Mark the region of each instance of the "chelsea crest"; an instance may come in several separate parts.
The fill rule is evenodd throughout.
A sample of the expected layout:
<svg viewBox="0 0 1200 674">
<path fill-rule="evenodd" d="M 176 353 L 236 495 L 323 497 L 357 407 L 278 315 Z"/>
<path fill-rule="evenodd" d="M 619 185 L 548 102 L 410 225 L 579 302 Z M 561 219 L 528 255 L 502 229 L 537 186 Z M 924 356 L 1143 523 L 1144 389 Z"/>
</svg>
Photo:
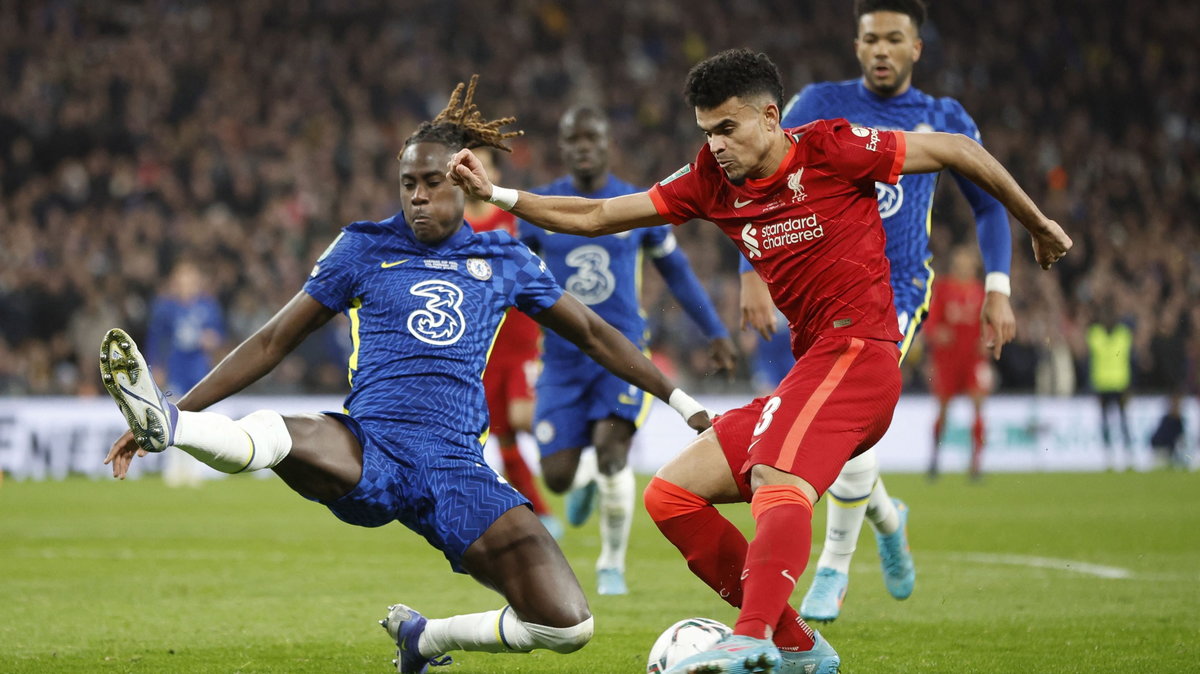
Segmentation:
<svg viewBox="0 0 1200 674">
<path fill-rule="evenodd" d="M 467 271 L 475 278 L 482 281 L 490 279 L 493 273 L 490 263 L 484 259 L 480 258 L 468 258 L 466 265 Z"/>
</svg>

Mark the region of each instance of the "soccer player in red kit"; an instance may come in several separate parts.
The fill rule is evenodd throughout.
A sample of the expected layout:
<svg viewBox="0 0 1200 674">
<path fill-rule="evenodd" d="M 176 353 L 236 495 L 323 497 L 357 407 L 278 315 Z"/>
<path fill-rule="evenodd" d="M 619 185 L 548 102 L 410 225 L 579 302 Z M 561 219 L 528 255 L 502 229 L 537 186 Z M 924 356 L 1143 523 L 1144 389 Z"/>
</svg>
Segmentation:
<svg viewBox="0 0 1200 674">
<path fill-rule="evenodd" d="M 557 539 L 563 534 L 563 525 L 553 514 L 541 493 L 535 477 L 519 451 L 517 432 L 531 433 L 534 404 L 533 384 L 538 364 L 540 329 L 538 324 L 522 312 L 509 310 L 493 343 L 483 378 L 490 421 L 490 433 L 497 441 L 505 477 L 520 493 L 530 500 L 533 509 L 549 532 Z M 468 198 L 464 211 L 465 218 L 476 232 L 502 230 L 519 239 L 516 218 L 510 213 L 484 201 Z M 475 154 L 490 175 L 500 175 L 490 148 L 480 148 Z"/>
<path fill-rule="evenodd" d="M 472 196 L 488 200 L 547 230 L 585 235 L 610 234 L 636 228 L 705 218 L 720 227 L 748 258 L 788 320 L 796 365 L 774 392 L 726 413 L 656 474 L 643 495 L 647 510 L 665 536 L 680 549 L 693 572 L 740 611 L 733 635 L 676 666 L 678 672 L 800 672 L 820 674 L 837 671 L 841 660 L 832 647 L 805 624 L 787 601 L 810 556 L 812 507 L 850 458 L 870 447 L 887 429 L 900 389 L 896 327 L 882 225 L 875 200 L 875 180 L 895 183 L 900 174 L 953 169 L 995 195 L 1032 234 L 1035 257 L 1046 268 L 1070 249 L 1071 239 L 1035 205 L 997 161 L 972 139 L 956 134 L 895 132 L 852 126 L 843 120 L 819 121 L 794 129 L 781 128 L 782 79 L 767 55 L 739 49 L 722 52 L 699 63 L 688 74 L 684 92 L 708 141 L 694 161 L 645 192 L 599 200 L 538 196 L 493 185 L 469 150 L 457 153 L 448 164 L 448 176 Z M 751 543 L 712 504 L 749 500 L 756 525 Z"/>
<path fill-rule="evenodd" d="M 991 366 L 987 360 L 987 351 L 981 341 L 982 327 L 981 311 L 986 293 L 984 285 L 977 276 L 976 254 L 969 248 L 959 247 L 951 254 L 950 275 L 938 278 L 933 285 L 932 302 L 926 325 L 925 341 L 930 355 L 932 389 L 938 401 L 938 411 L 933 434 L 933 447 L 928 474 L 931 479 L 937 478 L 940 443 L 949 404 L 956 395 L 969 395 L 974 407 L 974 420 L 971 433 L 972 445 L 970 472 L 972 479 L 979 479 L 981 472 L 981 460 L 985 436 L 982 407 L 992 384 Z"/>
</svg>

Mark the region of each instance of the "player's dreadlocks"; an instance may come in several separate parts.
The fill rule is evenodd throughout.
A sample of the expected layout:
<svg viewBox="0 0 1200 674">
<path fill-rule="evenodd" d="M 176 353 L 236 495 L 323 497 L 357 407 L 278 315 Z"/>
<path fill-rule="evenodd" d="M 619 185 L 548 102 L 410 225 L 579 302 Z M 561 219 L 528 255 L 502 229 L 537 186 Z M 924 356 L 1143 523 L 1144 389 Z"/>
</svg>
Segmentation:
<svg viewBox="0 0 1200 674">
<path fill-rule="evenodd" d="M 504 143 L 507 139 L 523 135 L 523 131 L 501 132 L 500 128 L 516 121 L 515 116 L 486 121 L 473 101 L 478 75 L 472 75 L 463 96 L 464 84 L 460 82 L 453 91 L 446 107 L 431 121 L 423 122 L 405 142 L 404 147 L 421 142 L 436 142 L 455 149 L 467 148 L 492 147 L 511 153 L 511 148 Z"/>
</svg>

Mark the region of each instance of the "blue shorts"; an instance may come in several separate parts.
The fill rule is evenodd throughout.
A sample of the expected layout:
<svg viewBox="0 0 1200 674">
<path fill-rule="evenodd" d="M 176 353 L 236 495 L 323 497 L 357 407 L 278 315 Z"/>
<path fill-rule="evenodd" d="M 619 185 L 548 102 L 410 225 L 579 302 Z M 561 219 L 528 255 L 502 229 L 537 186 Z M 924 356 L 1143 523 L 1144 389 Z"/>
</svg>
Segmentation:
<svg viewBox="0 0 1200 674">
<path fill-rule="evenodd" d="M 463 443 L 455 443 L 434 435 L 417 433 L 400 425 L 370 420 L 361 421 L 342 414 L 325 412 L 341 422 L 358 438 L 363 450 L 363 474 L 355 489 L 338 499 L 323 503 L 342 521 L 363 527 L 378 527 L 398 520 L 442 552 L 456 572 L 463 573 L 462 559 L 467 549 L 503 514 L 517 506 L 529 506 L 529 501 L 485 463 L 481 448 L 465 436 Z"/>
<path fill-rule="evenodd" d="M 536 405 L 533 429 L 543 457 L 566 449 L 585 447 L 591 444 L 591 429 L 594 421 L 612 417 L 624 419 L 640 427 L 648 415 L 652 400 L 650 395 L 626 382 L 589 359 L 566 368 L 546 363 L 536 386 Z"/>
<path fill-rule="evenodd" d="M 898 344 L 901 351 L 901 362 L 904 359 L 929 310 L 930 293 L 924 288 L 920 288 L 910 284 L 903 284 L 893 287 L 894 301 L 899 329 L 903 336 L 902 340 Z"/>
</svg>

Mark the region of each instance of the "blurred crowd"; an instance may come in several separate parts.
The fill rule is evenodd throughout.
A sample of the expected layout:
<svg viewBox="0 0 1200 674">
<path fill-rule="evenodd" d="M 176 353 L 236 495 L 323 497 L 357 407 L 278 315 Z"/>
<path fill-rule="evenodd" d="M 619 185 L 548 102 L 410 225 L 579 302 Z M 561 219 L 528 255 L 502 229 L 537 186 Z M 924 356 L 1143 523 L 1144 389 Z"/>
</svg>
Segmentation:
<svg viewBox="0 0 1200 674">
<path fill-rule="evenodd" d="M 383 219 L 399 209 L 394 159 L 406 135 L 441 109 L 456 82 L 481 74 L 476 100 L 487 117 L 514 115 L 526 133 L 504 159 L 505 185 L 530 188 L 562 173 L 555 140 L 558 117 L 572 103 L 601 105 L 611 115 L 615 173 L 648 187 L 694 157 L 704 139 L 678 91 L 689 65 L 720 49 L 744 45 L 767 52 L 781 66 L 789 96 L 809 81 L 854 79 L 859 71 L 851 49 L 855 26 L 849 2 L 663 0 L 599 3 L 586 0 L 290 0 L 110 2 L 0 2 L 0 395 L 98 393 L 95 358 L 103 331 L 118 325 L 144 336 L 155 301 L 174 292 L 165 279 L 184 261 L 201 270 L 202 291 L 217 300 L 226 327 L 212 358 L 244 339 L 299 290 L 313 262 L 346 222 Z M 1020 334 L 999 362 L 1000 390 L 1068 394 L 1087 390 L 1087 328 L 1107 309 L 1132 329 L 1135 391 L 1194 390 L 1200 345 L 1200 64 L 1192 43 L 1200 5 L 1182 0 L 1090 3 L 1086 12 L 1064 0 L 1030 3 L 932 0 L 914 84 L 930 94 L 956 96 L 977 121 L 986 145 L 1076 241 L 1073 252 L 1048 274 L 1034 267 L 1024 231 L 1014 222 L 1013 296 Z M 657 359 L 695 389 L 748 389 L 749 374 L 707 379 L 704 341 L 651 273 L 644 288 Z M 346 326 L 339 323 L 320 333 L 255 389 L 261 392 L 336 391 L 345 389 Z M 714 227 L 691 224 L 678 237 L 730 326 L 738 325 L 736 251 Z M 969 208 L 952 186 L 939 193 L 933 220 L 935 254 L 974 237 Z M 908 387 L 921 390 L 925 380 L 919 351 L 908 360 Z"/>
</svg>

